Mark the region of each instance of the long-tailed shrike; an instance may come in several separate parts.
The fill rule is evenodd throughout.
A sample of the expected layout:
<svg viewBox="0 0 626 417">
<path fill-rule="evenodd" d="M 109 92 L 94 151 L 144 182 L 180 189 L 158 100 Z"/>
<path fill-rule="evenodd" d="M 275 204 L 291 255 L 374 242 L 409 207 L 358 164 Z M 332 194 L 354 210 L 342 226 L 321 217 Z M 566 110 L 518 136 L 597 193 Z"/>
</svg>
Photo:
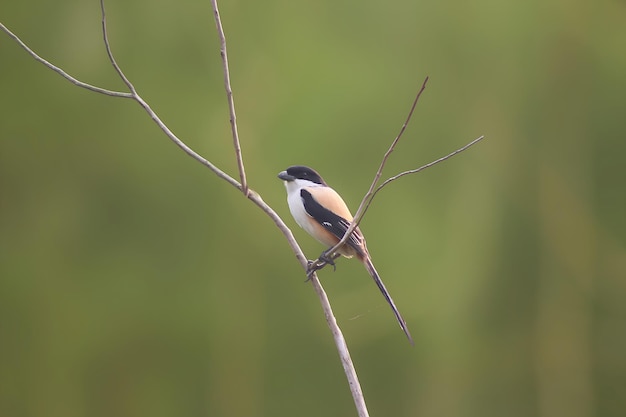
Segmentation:
<svg viewBox="0 0 626 417">
<path fill-rule="evenodd" d="M 288 194 L 287 198 L 290 211 L 297 224 L 318 241 L 330 248 L 337 244 L 346 232 L 353 218 L 346 204 L 337 192 L 327 185 L 320 175 L 314 170 L 305 166 L 292 166 L 278 174 L 279 179 L 283 180 Z M 355 256 L 362 262 L 388 303 L 391 307 L 400 326 L 412 345 L 412 338 L 405 322 L 375 268 L 367 249 L 365 240 L 358 226 L 343 246 L 338 249 L 338 253 L 348 258 Z M 328 259 L 329 263 L 332 263 L 332 259 Z"/>
</svg>

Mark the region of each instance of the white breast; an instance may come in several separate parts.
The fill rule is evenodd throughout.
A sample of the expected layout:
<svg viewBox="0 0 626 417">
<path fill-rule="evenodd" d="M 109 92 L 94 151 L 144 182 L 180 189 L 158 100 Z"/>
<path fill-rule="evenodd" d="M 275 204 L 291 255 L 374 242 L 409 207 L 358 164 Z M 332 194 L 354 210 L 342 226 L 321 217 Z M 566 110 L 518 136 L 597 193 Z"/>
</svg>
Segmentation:
<svg viewBox="0 0 626 417">
<path fill-rule="evenodd" d="M 287 199 L 289 208 L 292 215 L 297 224 L 308 233 L 322 243 L 325 244 L 327 243 L 317 239 L 317 231 L 313 222 L 311 222 L 312 219 L 305 210 L 302 198 L 300 192 L 303 186 L 311 187 L 312 186 L 318 186 L 320 185 L 304 180 L 297 180 L 289 182 L 284 182 L 288 193 Z"/>
</svg>

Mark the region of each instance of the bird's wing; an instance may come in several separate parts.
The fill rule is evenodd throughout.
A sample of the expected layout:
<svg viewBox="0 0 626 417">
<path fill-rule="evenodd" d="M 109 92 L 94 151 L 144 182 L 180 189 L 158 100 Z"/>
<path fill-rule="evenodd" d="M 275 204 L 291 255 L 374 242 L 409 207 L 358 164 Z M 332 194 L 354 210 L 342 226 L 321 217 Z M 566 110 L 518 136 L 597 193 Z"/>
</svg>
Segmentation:
<svg viewBox="0 0 626 417">
<path fill-rule="evenodd" d="M 304 187 L 300 193 L 306 211 L 312 218 L 333 235 L 339 239 L 342 239 L 350 225 L 352 217 L 344 202 L 331 188 L 321 187 L 310 191 Z M 360 256 L 364 255 L 364 238 L 358 226 L 353 232 L 346 243 L 357 251 Z M 349 220 L 337 214 L 337 212 L 346 215 L 351 219 Z M 330 190 L 334 195 L 330 195 L 326 190 Z M 316 194 L 317 199 L 313 196 L 312 191 Z M 330 209 L 325 206 L 331 206 Z M 324 190 L 320 192 L 317 190 Z"/>
</svg>

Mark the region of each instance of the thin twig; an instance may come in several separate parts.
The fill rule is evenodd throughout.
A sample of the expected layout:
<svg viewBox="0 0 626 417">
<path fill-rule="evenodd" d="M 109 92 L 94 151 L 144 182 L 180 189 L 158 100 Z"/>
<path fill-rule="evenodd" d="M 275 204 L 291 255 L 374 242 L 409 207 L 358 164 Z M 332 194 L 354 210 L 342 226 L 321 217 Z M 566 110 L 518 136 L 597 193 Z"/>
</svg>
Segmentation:
<svg viewBox="0 0 626 417">
<path fill-rule="evenodd" d="M 327 253 L 331 255 L 336 252 L 336 250 L 344 244 L 358 225 L 363 217 L 365 211 L 365 207 L 369 205 L 368 202 L 373 197 L 375 188 L 379 181 L 386 162 L 390 155 L 394 150 L 406 129 L 411 119 L 417 104 L 428 82 L 429 78 L 428 75 L 424 80 L 413 102 L 409 112 L 398 134 L 391 144 L 386 153 L 385 153 L 373 180 L 368 191 L 363 198 L 355 215 L 349 227 L 341 240 L 329 251 Z M 320 266 L 319 259 L 313 263 Z"/>
<path fill-rule="evenodd" d="M 422 166 L 416 169 L 405 171 L 387 179 L 383 183 L 378 186 L 367 203 L 363 211 L 364 215 L 373 199 L 380 190 L 391 182 L 392 182 L 406 175 L 413 174 L 417 173 L 425 169 L 429 168 L 454 156 L 459 153 L 464 151 L 478 142 L 484 139 L 484 135 L 482 135 L 475 139 L 464 146 L 452 152 L 447 155 Z"/>
<path fill-rule="evenodd" d="M 117 63 L 112 52 L 109 41 L 107 28 L 106 15 L 104 3 L 104 0 L 100 0 L 101 12 L 101 24 L 102 30 L 103 40 L 108 58 L 113 67 L 126 86 L 128 87 L 132 94 L 133 98 L 137 98 L 138 95 L 134 86 L 125 75 Z"/>
<path fill-rule="evenodd" d="M 131 93 L 115 91 L 94 86 L 81 81 L 73 77 L 63 70 L 41 57 L 30 48 L 16 35 L 12 32 L 4 25 L 0 22 L 0 29 L 3 31 L 23 48 L 30 56 L 50 69 L 54 71 L 73 84 L 79 87 L 98 93 L 114 97 L 129 98 L 133 98 Z"/>
<path fill-rule="evenodd" d="M 248 187 L 245 170 L 238 132 L 233 94 L 231 85 L 226 40 L 218 8 L 217 0 L 210 0 L 213 8 L 215 21 L 220 42 L 220 52 L 223 65 L 224 81 L 230 116 L 230 120 L 233 142 L 242 188 L 242 192 L 248 196 Z"/>
</svg>

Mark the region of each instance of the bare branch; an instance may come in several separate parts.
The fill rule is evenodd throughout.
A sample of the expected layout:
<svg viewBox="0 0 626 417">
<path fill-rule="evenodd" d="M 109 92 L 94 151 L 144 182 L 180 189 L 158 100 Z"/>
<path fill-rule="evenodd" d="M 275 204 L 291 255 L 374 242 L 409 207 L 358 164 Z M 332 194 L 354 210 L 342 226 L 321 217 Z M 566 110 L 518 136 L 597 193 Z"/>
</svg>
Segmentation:
<svg viewBox="0 0 626 417">
<path fill-rule="evenodd" d="M 394 150 L 406 129 L 411 119 L 417 104 L 422 94 L 426 87 L 429 77 L 426 77 L 423 82 L 413 102 L 407 117 L 395 139 L 392 142 L 386 153 L 385 153 L 373 180 L 368 191 L 363 198 L 355 215 L 352 222 L 343 237 L 331 250 L 326 253 L 332 257 L 336 250 L 344 244 L 351 235 L 354 230 L 359 224 L 369 203 L 368 203 L 375 193 L 375 188 L 379 181 L 386 162 L 390 155 Z M 313 266 L 322 266 L 326 263 L 319 260 L 319 259 L 313 262 Z"/>
<path fill-rule="evenodd" d="M 230 116 L 230 121 L 234 148 L 242 187 L 242 191 L 247 197 L 248 193 L 248 187 L 243 160 L 242 152 L 239 139 L 238 132 L 233 94 L 231 85 L 225 34 L 223 28 L 217 2 L 217 0 L 211 0 L 218 34 L 220 41 L 220 52 L 223 65 L 224 81 Z"/>
<path fill-rule="evenodd" d="M 130 98 L 136 101 L 159 127 L 177 146 L 194 159 L 210 169 L 219 177 L 244 193 L 250 200 L 264 211 L 274 222 L 284 235 L 295 254 L 303 269 L 307 270 L 307 260 L 290 230 L 272 208 L 263 201 L 259 194 L 252 190 L 248 190 L 236 125 L 236 121 L 228 68 L 228 63 L 225 46 L 225 40 L 216 1 L 212 0 L 221 41 L 225 76 L 225 81 L 231 117 L 234 144 L 242 183 L 241 184 L 190 148 L 172 132 L 138 93 L 131 81 L 127 78 L 115 59 L 111 49 L 108 37 L 104 4 L 101 0 L 102 24 L 103 38 L 109 60 L 117 73 L 129 89 L 131 93 L 111 91 L 87 84 L 72 77 L 64 71 L 45 60 L 35 53 L 28 47 L 13 33 L 0 23 L 0 28 L 13 39 L 35 59 L 62 76 L 75 85 L 98 93 L 116 97 Z M 357 410 L 359 417 L 367 417 L 368 413 L 358 378 L 343 335 L 335 319 L 329 300 L 316 275 L 313 273 L 310 280 L 319 298 L 329 327 L 334 338 Z"/>
<path fill-rule="evenodd" d="M 330 302 L 316 274 L 312 275 L 311 282 L 323 306 L 327 306 L 328 308 L 324 307 L 325 316 L 328 325 L 331 330 L 341 361 L 353 398 L 354 403 L 359 417 L 367 417 L 369 416 L 361 386 L 344 337 L 337 323 L 333 312 L 330 306 Z"/>
<path fill-rule="evenodd" d="M 368 191 L 364 197 L 356 213 L 353 222 L 355 224 L 352 230 L 359 224 L 362 217 L 362 208 L 365 202 L 372 193 L 381 176 L 387 160 L 392 152 L 394 151 L 397 144 L 404 133 L 411 119 L 417 104 L 422 94 L 426 87 L 429 77 L 427 76 L 424 80 L 413 102 L 407 117 L 398 134 L 383 157 L 376 174 Z"/>
<path fill-rule="evenodd" d="M 464 146 L 452 152 L 447 155 L 422 166 L 416 169 L 405 171 L 398 174 L 385 180 L 382 184 L 377 187 L 368 203 L 363 211 L 364 214 L 371 202 L 375 196 L 380 190 L 391 182 L 396 180 L 406 175 L 417 173 L 425 169 L 429 168 L 454 156 L 459 153 L 464 151 L 478 142 L 484 139 L 484 135 L 482 135 L 475 139 Z"/>
<path fill-rule="evenodd" d="M 134 99 L 142 107 L 157 125 L 177 146 L 194 159 L 207 167 L 219 177 L 241 191 L 271 218 L 286 238 L 302 267 L 306 270 L 307 266 L 307 260 L 291 231 L 273 209 L 263 201 L 260 195 L 247 187 L 245 173 L 237 131 L 234 104 L 231 90 L 225 39 L 217 7 L 217 3 L 213 0 L 216 21 L 222 47 L 222 55 L 224 67 L 225 82 L 230 111 L 234 145 L 242 184 L 237 181 L 191 149 L 171 131 L 139 94 L 133 84 L 126 76 L 116 61 L 111 49 L 108 37 L 105 8 L 103 0 L 101 0 L 102 26 L 103 38 L 107 54 L 112 65 L 122 80 L 131 92 L 127 93 L 114 92 L 89 85 L 75 79 L 37 55 L 2 24 L 2 29 L 37 60 L 58 73 L 76 85 L 103 94 Z M 312 274 L 310 281 L 320 300 L 325 317 L 334 339 L 349 385 L 359 417 L 368 417 L 368 414 L 361 387 L 343 335 L 335 319 L 330 302 L 316 275 Z"/>
<path fill-rule="evenodd" d="M 54 71 L 73 84 L 79 87 L 98 93 L 114 97 L 129 98 L 133 98 L 132 94 L 126 92 L 122 92 L 105 89 L 88 84 L 73 77 L 58 67 L 41 57 L 30 48 L 16 35 L 0 22 L 0 29 L 3 31 L 16 42 L 32 57 L 37 61 L 41 63 L 48 68 Z"/>
<path fill-rule="evenodd" d="M 263 201 L 258 193 L 248 189 L 237 127 L 233 95 L 231 85 L 225 36 L 216 0 L 211 0 L 218 33 L 220 40 L 220 50 L 223 64 L 224 80 L 229 108 L 232 134 L 234 147 L 241 180 L 241 191 L 267 214 L 276 224 L 287 239 L 298 260 L 306 272 L 309 262 L 299 246 L 292 233 L 279 216 Z M 360 383 L 343 334 L 337 323 L 329 300 L 316 274 L 314 273 L 308 277 L 319 299 L 328 325 L 331 331 L 353 398 L 359 417 L 369 417 Z"/>
<path fill-rule="evenodd" d="M 194 159 L 207 167 L 212 171 L 220 178 L 226 181 L 237 189 L 242 190 L 241 184 L 209 161 L 198 154 L 189 147 L 172 132 L 136 91 L 134 86 L 127 78 L 117 64 L 110 49 L 106 28 L 106 23 L 103 1 L 101 0 L 102 20 L 103 38 L 111 63 L 131 92 L 129 93 L 108 90 L 85 83 L 71 76 L 64 71 L 38 55 L 30 48 L 16 35 L 12 32 L 4 25 L 0 22 L 0 28 L 3 31 L 16 42 L 30 55 L 36 60 L 57 73 L 69 81 L 74 85 L 91 91 L 109 96 L 133 99 L 143 108 L 157 125 L 177 146 Z"/>
<path fill-rule="evenodd" d="M 481 136 L 462 147 L 452 152 L 447 155 L 420 167 L 416 169 L 405 171 L 387 179 L 382 184 L 378 185 L 383 169 L 388 158 L 395 148 L 410 121 L 415 108 L 418 101 L 427 84 L 428 78 L 427 76 L 417 94 L 407 117 L 398 135 L 394 140 L 385 154 L 367 193 L 364 196 L 352 222 L 343 237 L 336 245 L 326 252 L 327 256 L 333 257 L 336 252 L 347 240 L 354 230 L 359 224 L 369 207 L 374 198 L 380 190 L 390 183 L 406 175 L 417 173 L 425 169 L 429 168 L 454 156 L 464 151 L 478 142 L 482 140 L 485 136 Z M 318 258 L 309 265 L 309 271 L 316 271 L 323 268 L 328 262 Z"/>
<path fill-rule="evenodd" d="M 359 417 L 368 417 L 369 415 L 359 380 L 344 337 L 342 332 L 336 321 L 330 302 L 315 272 L 310 275 L 309 279 L 321 303 L 327 323 L 333 336 L 340 358 L 353 398 Z M 307 259 L 292 233 L 277 213 L 268 205 L 263 201 L 259 194 L 251 189 L 248 198 L 265 212 L 274 222 L 286 238 L 302 267 L 306 270 L 308 265 Z"/>
<path fill-rule="evenodd" d="M 405 171 L 387 179 L 375 189 L 370 198 L 366 203 L 364 207 L 362 213 L 362 217 L 367 211 L 371 203 L 380 190 L 390 183 L 406 175 L 417 173 L 425 169 L 429 168 L 454 156 L 459 153 L 464 151 L 478 142 L 485 138 L 484 136 L 480 136 L 462 147 L 452 152 L 447 155 L 422 166 L 416 169 Z"/>
</svg>

